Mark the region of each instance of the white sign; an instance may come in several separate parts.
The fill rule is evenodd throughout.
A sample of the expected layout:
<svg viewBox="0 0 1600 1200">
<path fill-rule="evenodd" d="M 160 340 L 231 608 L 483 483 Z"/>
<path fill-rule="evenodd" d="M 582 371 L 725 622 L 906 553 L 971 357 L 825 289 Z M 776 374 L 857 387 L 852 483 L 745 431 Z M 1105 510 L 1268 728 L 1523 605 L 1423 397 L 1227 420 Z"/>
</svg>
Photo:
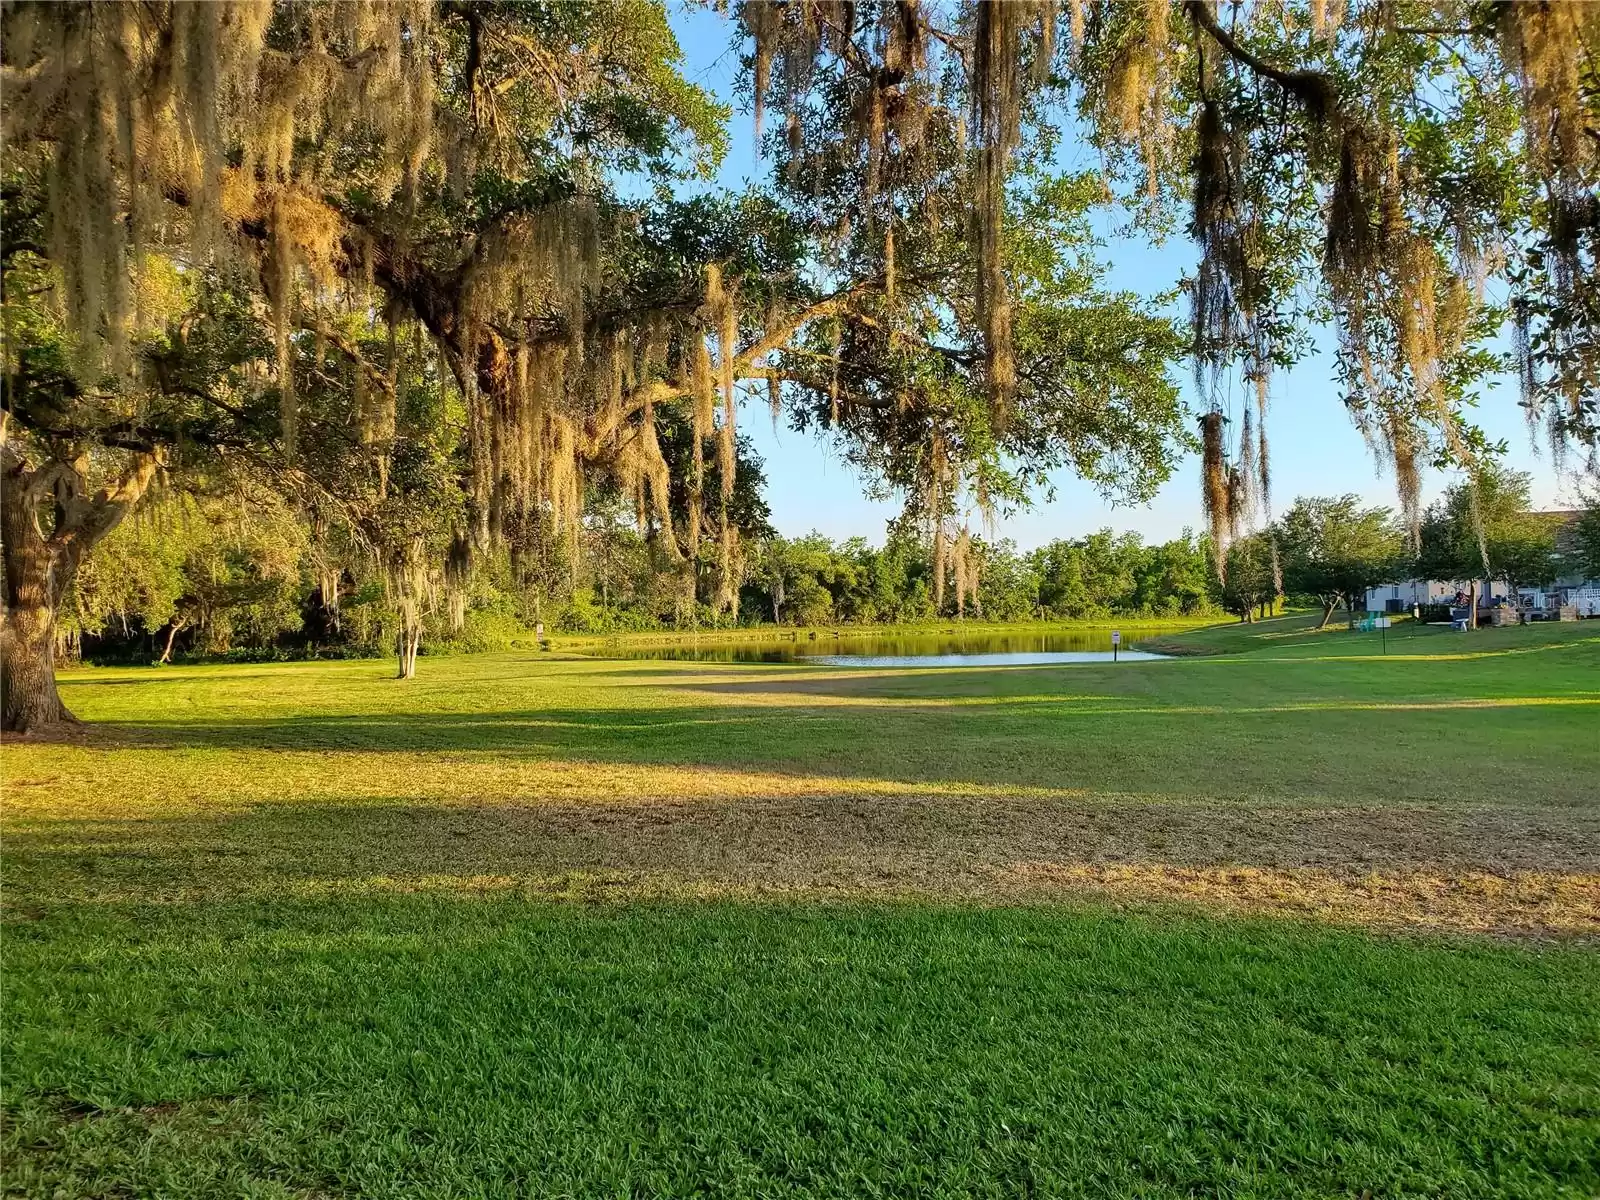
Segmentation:
<svg viewBox="0 0 1600 1200">
<path fill-rule="evenodd" d="M 1111 640 L 1113 645 L 1116 646 L 1120 644 L 1121 636 L 1119 630 L 1113 630 L 1111 634 Z"/>
</svg>

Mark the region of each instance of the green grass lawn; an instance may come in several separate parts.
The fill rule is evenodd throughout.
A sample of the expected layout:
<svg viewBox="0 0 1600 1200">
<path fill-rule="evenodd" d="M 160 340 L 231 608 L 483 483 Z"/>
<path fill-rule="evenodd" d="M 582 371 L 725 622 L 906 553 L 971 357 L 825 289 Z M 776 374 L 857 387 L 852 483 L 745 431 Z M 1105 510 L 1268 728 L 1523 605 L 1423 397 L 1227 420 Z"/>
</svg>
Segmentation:
<svg viewBox="0 0 1600 1200">
<path fill-rule="evenodd" d="M 63 686 L 85 736 L 4 749 L 4 1190 L 14 1196 L 1596 1196 L 1600 1178 L 1600 631 L 1593 623 L 1455 634 L 1425 627 L 1355 635 L 1299 617 L 1169 636 L 1200 654 L 1163 662 L 951 670 L 603 660 L 534 653 L 425 661 L 409 685 L 373 662 L 73 672 Z"/>
</svg>

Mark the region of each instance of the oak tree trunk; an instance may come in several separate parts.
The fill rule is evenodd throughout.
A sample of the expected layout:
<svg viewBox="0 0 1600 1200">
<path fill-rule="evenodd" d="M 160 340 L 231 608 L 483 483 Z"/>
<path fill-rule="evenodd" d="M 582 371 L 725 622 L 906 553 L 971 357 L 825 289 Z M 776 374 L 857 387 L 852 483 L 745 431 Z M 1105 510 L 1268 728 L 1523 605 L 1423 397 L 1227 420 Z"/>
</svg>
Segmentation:
<svg viewBox="0 0 1600 1200">
<path fill-rule="evenodd" d="M 4 516 L 5 616 L 0 631 L 0 729 L 8 733 L 32 733 L 73 719 L 60 700 L 55 679 L 55 606 L 65 583 L 54 578 L 52 549 L 27 517 L 21 494 L 8 473 L 6 493 L 0 500 L 6 510 Z"/>
<path fill-rule="evenodd" d="M 8 733 L 32 733 L 75 720 L 60 700 L 56 684 L 54 654 L 55 646 L 54 611 L 48 608 L 37 607 L 28 609 L 11 608 L 0 632 L 0 705 L 3 709 L 3 730 Z"/>
<path fill-rule="evenodd" d="M 138 453 L 120 478 L 91 494 L 88 489 L 88 456 L 47 460 L 43 468 L 35 467 L 6 440 L 0 443 L 0 545 L 3 549 L 4 613 L 0 623 L 0 730 L 9 733 L 35 733 L 63 723 L 77 723 L 61 702 L 55 680 L 56 618 L 84 554 L 114 527 L 145 492 L 157 470 L 161 459 L 155 451 Z"/>
</svg>

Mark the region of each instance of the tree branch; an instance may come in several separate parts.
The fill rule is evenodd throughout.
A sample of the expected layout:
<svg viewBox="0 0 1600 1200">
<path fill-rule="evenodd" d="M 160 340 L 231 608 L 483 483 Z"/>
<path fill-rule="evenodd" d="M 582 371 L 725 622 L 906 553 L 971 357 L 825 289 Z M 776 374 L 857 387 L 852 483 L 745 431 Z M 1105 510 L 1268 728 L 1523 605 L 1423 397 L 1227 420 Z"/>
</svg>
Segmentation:
<svg viewBox="0 0 1600 1200">
<path fill-rule="evenodd" d="M 1321 124 L 1339 113 L 1340 99 L 1332 79 L 1324 73 L 1311 70 L 1288 70 L 1274 66 L 1248 50 L 1220 25 L 1206 0 L 1186 0 L 1185 8 L 1196 27 L 1202 29 L 1232 58 L 1258 75 L 1271 79 L 1297 100 L 1312 118 Z"/>
</svg>

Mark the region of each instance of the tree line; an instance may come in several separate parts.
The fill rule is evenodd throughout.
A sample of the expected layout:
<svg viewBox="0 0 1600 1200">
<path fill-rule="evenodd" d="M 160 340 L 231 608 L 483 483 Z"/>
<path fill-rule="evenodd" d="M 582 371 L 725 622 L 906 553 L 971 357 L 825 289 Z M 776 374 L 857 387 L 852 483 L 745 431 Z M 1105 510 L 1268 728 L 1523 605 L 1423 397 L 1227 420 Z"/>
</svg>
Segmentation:
<svg viewBox="0 0 1600 1200">
<path fill-rule="evenodd" d="M 1217 572 L 1206 535 L 1189 533 L 1158 544 L 1108 529 L 1022 551 L 1011 540 L 972 538 L 965 553 L 963 586 L 936 603 L 928 531 L 893 522 L 881 545 L 864 538 L 782 537 L 767 527 L 767 508 L 757 488 L 744 499 L 755 531 L 740 551 L 736 603 L 730 607 L 703 602 L 689 611 L 629 515 L 620 504 L 592 501 L 577 541 L 558 543 L 541 570 L 515 566 L 508 554 L 479 572 L 454 613 L 443 603 L 424 616 L 424 644 L 431 651 L 496 649 L 530 641 L 541 624 L 548 633 L 600 634 L 745 625 L 897 624 L 950 619 L 1003 622 L 1183 616 L 1230 613 L 1247 620 L 1289 603 L 1322 606 L 1324 623 L 1339 609 L 1362 611 L 1368 589 L 1418 576 L 1471 586 L 1484 577 L 1532 588 L 1562 575 L 1600 575 L 1600 496 L 1576 519 L 1573 538 L 1560 538 L 1560 522 L 1528 510 L 1528 476 L 1492 470 L 1479 478 L 1476 495 L 1487 538 L 1480 544 L 1472 512 L 1473 490 L 1458 483 L 1424 512 L 1421 549 L 1412 551 L 1401 519 L 1388 507 L 1364 505 L 1355 495 L 1298 498 L 1271 526 L 1233 539 L 1224 575 Z M 321 654 L 388 654 L 399 631 L 380 571 L 331 557 L 303 516 L 271 490 L 214 495 L 168 494 L 108 535 L 86 558 L 66 602 L 61 627 L 67 650 L 98 660 Z M 760 464 L 747 450 L 747 481 L 760 480 Z"/>
<path fill-rule="evenodd" d="M 790 539 L 769 532 L 746 544 L 734 607 L 703 603 L 688 612 L 632 523 L 602 512 L 586 516 L 576 558 L 534 582 L 504 561 L 480 571 L 455 615 L 442 606 L 425 616 L 423 644 L 429 651 L 491 649 L 529 642 L 540 625 L 549 633 L 599 634 L 766 624 L 817 626 L 837 624 L 889 625 L 946 619 L 1001 622 L 1199 615 L 1220 611 L 1215 576 L 1203 537 L 1190 535 L 1148 546 L 1137 534 L 1106 530 L 1022 552 L 1009 540 L 972 539 L 966 559 L 972 582 L 941 608 L 936 602 L 928 537 L 893 529 L 880 546 L 860 537 L 837 541 L 817 533 Z M 275 498 L 257 496 L 243 501 L 172 498 L 122 526 L 97 547 L 83 567 L 61 623 L 68 650 L 97 661 L 307 654 L 372 655 L 391 653 L 397 630 L 380 577 L 333 569 L 317 554 L 309 531 Z"/>
</svg>

